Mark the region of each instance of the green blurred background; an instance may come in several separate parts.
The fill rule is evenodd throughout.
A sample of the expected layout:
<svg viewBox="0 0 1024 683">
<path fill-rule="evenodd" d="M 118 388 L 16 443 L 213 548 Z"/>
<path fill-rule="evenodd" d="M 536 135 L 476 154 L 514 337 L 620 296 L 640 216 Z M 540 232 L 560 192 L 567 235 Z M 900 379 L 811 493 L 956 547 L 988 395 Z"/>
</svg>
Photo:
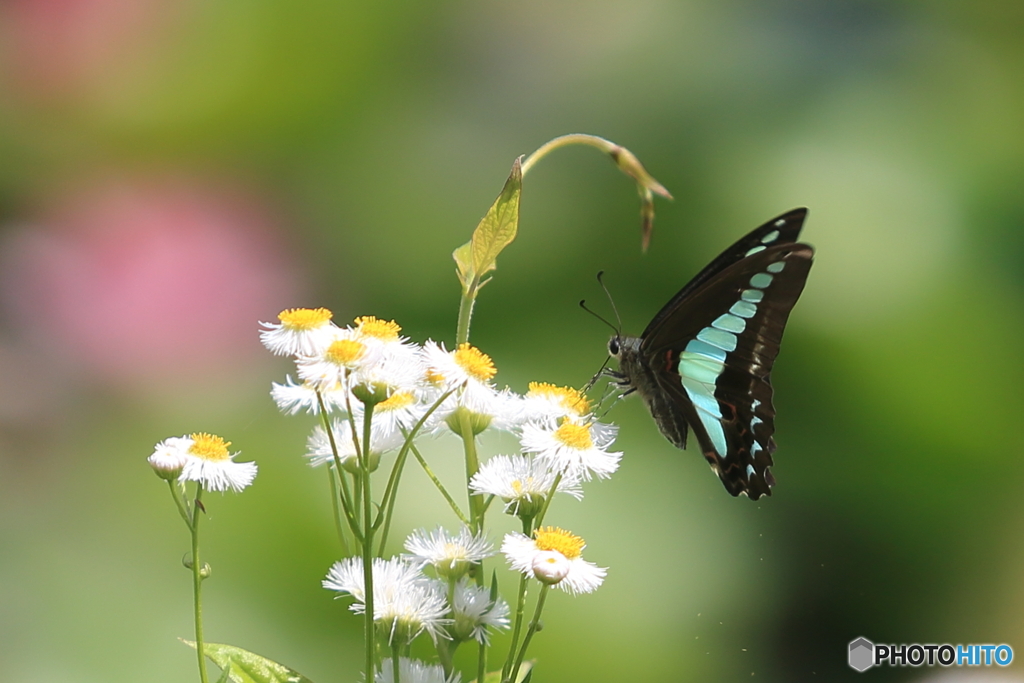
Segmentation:
<svg viewBox="0 0 1024 683">
<path fill-rule="evenodd" d="M 157 440 L 194 431 L 221 433 L 261 468 L 250 491 L 208 500 L 207 638 L 245 647 L 292 666 L 316 681 L 360 681 L 361 623 L 318 585 L 336 555 L 324 472 L 308 469 L 301 456 L 311 419 L 279 416 L 266 391 L 290 369 L 261 351 L 256 326 L 287 306 L 329 306 L 341 323 L 363 313 L 397 319 L 413 339 L 453 340 L 459 290 L 450 257 L 497 194 L 514 158 L 565 132 L 592 132 L 629 147 L 676 197 L 660 202 L 651 251 L 640 255 L 638 204 L 632 184 L 590 148 L 559 151 L 532 171 L 525 184 L 520 232 L 479 301 L 472 340 L 496 359 L 500 382 L 522 391 L 530 379 L 581 385 L 602 363 L 609 330 L 576 307 L 581 297 L 606 310 L 593 275 L 601 269 L 633 334 L 702 265 L 745 231 L 796 205 L 812 209 L 804 234 L 819 252 L 774 373 L 778 411 L 775 496 L 756 503 L 728 496 L 697 453 L 680 453 L 663 440 L 637 399 L 615 406 L 624 464 L 614 479 L 589 485 L 584 502 L 559 501 L 549 519 L 587 538 L 587 558 L 611 569 L 604 587 L 590 596 L 553 595 L 536 645 L 537 681 L 852 680 L 845 645 L 859 635 L 878 642 L 1009 643 L 1024 658 L 1022 348 L 1024 332 L 1024 5 L 1018 2 L 649 0 L 355 3 L 333 1 L 6 0 L 0 14 L 0 680 L 21 683 L 196 680 L 193 652 L 174 639 L 191 636 L 190 578 L 180 565 L 188 539 L 164 488 L 144 462 Z M 416 470 L 410 468 L 398 529 L 452 522 Z M 442 440 L 430 451 L 444 477 L 458 481 L 457 446 Z M 939 671 L 887 669 L 867 673 L 876 680 L 925 680 Z M 495 515 L 495 534 L 513 526 Z"/>
</svg>

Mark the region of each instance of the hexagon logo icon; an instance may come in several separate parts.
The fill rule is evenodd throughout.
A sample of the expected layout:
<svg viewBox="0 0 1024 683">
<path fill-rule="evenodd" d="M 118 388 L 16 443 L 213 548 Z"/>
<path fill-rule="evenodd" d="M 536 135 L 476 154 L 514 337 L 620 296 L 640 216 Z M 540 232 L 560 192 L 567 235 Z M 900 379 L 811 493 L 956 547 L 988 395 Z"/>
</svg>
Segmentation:
<svg viewBox="0 0 1024 683">
<path fill-rule="evenodd" d="M 862 672 L 872 667 L 874 663 L 874 644 L 870 641 L 862 637 L 860 637 L 849 643 L 848 662 L 850 667 L 859 672 Z"/>
</svg>

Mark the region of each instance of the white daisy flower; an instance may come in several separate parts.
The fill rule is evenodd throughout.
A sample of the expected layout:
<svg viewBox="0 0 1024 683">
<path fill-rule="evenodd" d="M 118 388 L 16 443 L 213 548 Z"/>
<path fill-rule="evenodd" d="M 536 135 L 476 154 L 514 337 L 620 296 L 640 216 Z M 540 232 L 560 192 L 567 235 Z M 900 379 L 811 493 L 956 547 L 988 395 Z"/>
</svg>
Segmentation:
<svg viewBox="0 0 1024 683">
<path fill-rule="evenodd" d="M 483 534 L 475 535 L 464 525 L 456 536 L 439 527 L 431 533 L 422 528 L 415 531 L 405 540 L 405 548 L 410 552 L 403 558 L 411 563 L 422 567 L 428 564 L 432 565 L 441 577 L 451 580 L 464 576 L 474 564 L 478 564 L 485 558 L 494 554 L 493 547 Z"/>
<path fill-rule="evenodd" d="M 399 657 L 399 680 L 403 683 L 461 683 L 461 674 L 454 671 L 450 677 L 446 677 L 442 666 L 430 664 L 417 660 L 410 659 L 405 657 Z M 380 670 L 375 673 L 374 683 L 395 683 L 393 658 L 386 658 L 382 663 Z"/>
<path fill-rule="evenodd" d="M 535 531 L 532 539 L 518 532 L 507 534 L 501 548 L 513 569 L 549 585 L 554 585 L 572 594 L 587 593 L 594 591 L 601 585 L 608 571 L 582 559 L 582 550 L 586 547 L 583 539 L 559 528 L 551 527 L 541 527 Z"/>
<path fill-rule="evenodd" d="M 226 442 L 221 437 L 204 433 L 196 433 L 175 439 L 174 448 L 181 449 L 186 457 L 178 481 L 199 481 L 205 489 L 213 491 L 224 491 L 228 489 L 239 492 L 251 484 L 257 472 L 257 465 L 253 462 L 238 463 L 232 460 L 238 453 L 229 453 L 230 442 Z M 173 440 L 169 439 L 160 445 L 166 445 Z"/>
<path fill-rule="evenodd" d="M 497 371 L 491 358 L 476 348 L 467 343 L 460 344 L 456 350 L 449 352 L 439 343 L 428 341 L 423 348 L 423 356 L 427 367 L 426 376 L 428 384 L 434 387 L 438 394 L 457 389 L 434 414 L 438 418 L 437 427 L 446 424 L 452 431 L 461 434 L 460 420 L 464 413 L 470 418 L 470 426 L 475 436 L 490 426 L 500 429 L 509 429 L 519 423 L 519 399 L 508 390 L 498 391 L 491 381 Z"/>
<path fill-rule="evenodd" d="M 505 502 L 505 511 L 509 514 L 526 518 L 532 517 L 540 511 L 555 482 L 558 473 L 546 462 L 522 455 L 497 455 L 488 460 L 471 479 L 470 487 L 474 493 L 498 496 Z M 566 493 L 579 500 L 583 496 L 578 478 L 564 474 L 556 491 Z"/>
<path fill-rule="evenodd" d="M 187 452 L 192 443 L 187 437 L 171 437 L 157 444 L 152 455 L 148 459 L 149 464 L 160 478 L 167 480 L 172 480 L 179 477 L 188 459 Z"/>
<path fill-rule="evenodd" d="M 352 430 L 350 420 L 343 418 L 334 418 L 331 423 L 332 432 L 342 467 L 349 471 L 357 471 L 358 466 L 355 442 L 352 437 Z M 334 456 L 330 439 L 323 425 L 316 425 L 307 440 L 307 456 L 310 466 L 316 467 L 325 464 L 334 465 Z M 371 429 L 369 456 L 369 468 L 371 472 L 377 469 L 381 455 L 401 447 L 405 438 L 398 432 L 385 433 L 372 424 Z M 356 428 L 359 439 L 363 437 L 360 417 L 356 422 Z"/>
<path fill-rule="evenodd" d="M 449 611 L 443 584 L 424 576 L 418 568 L 398 558 L 387 560 L 376 558 L 372 564 L 374 619 L 389 635 L 388 644 L 406 645 L 416 637 L 425 630 L 435 642 L 438 637 L 447 637 L 443 628 L 452 622 L 446 616 Z M 351 557 L 334 564 L 322 584 L 324 588 L 350 594 L 357 600 L 350 608 L 353 612 L 363 613 L 365 609 L 365 594 L 362 557 Z"/>
<path fill-rule="evenodd" d="M 310 354 L 300 354 L 296 360 L 297 373 L 300 379 L 317 389 L 326 391 L 341 387 L 351 387 L 350 375 L 373 365 L 379 361 L 383 352 L 379 345 L 370 343 L 355 330 L 351 328 L 333 328 L 326 344 L 317 352 Z"/>
<path fill-rule="evenodd" d="M 492 603 L 489 589 L 484 586 L 477 586 L 470 583 L 468 577 L 463 577 L 455 587 L 452 599 L 453 624 L 450 630 L 456 640 L 463 641 L 472 638 L 485 645 L 489 644 L 489 629 L 507 629 L 509 625 L 509 605 L 498 595 Z"/>
<path fill-rule="evenodd" d="M 413 354 L 417 353 L 415 345 L 409 343 L 407 338 L 400 336 L 401 328 L 394 320 L 387 321 L 371 316 L 361 316 L 354 320 L 355 330 L 370 344 L 376 345 L 392 354 L 399 355 L 406 353 Z"/>
<path fill-rule="evenodd" d="M 352 378 L 353 386 L 365 385 L 378 392 L 386 398 L 397 392 L 412 392 L 418 389 L 423 380 L 424 370 L 422 358 L 418 347 L 400 335 L 401 327 L 394 321 L 385 321 L 372 316 L 364 316 L 354 319 L 355 330 L 361 341 L 378 354 L 376 362 L 366 364 L 354 373 Z"/>
<path fill-rule="evenodd" d="M 297 384 L 287 375 L 285 384 L 272 383 L 271 396 L 281 412 L 291 415 L 296 415 L 299 411 L 315 415 L 320 415 L 320 404 L 315 386 L 308 382 Z M 345 411 L 345 393 L 339 385 L 332 389 L 320 391 L 325 406 L 328 412 Z"/>
<path fill-rule="evenodd" d="M 531 423 L 522 426 L 521 444 L 524 451 L 535 454 L 540 459 L 550 464 L 552 468 L 573 477 L 589 481 L 595 475 L 601 478 L 608 478 L 617 468 L 623 453 L 619 452 L 610 453 L 606 450 L 614 440 L 617 432 L 616 426 L 589 421 L 581 422 L 565 419 L 557 428 Z"/>
<path fill-rule="evenodd" d="M 449 388 L 458 386 L 475 387 L 491 387 L 491 382 L 497 371 L 491 358 L 468 343 L 461 343 L 456 350 L 448 352 L 442 343 L 427 341 L 423 347 L 423 353 L 434 383 L 445 384 Z"/>
<path fill-rule="evenodd" d="M 260 330 L 261 341 L 268 350 L 277 355 L 315 355 L 319 353 L 330 338 L 332 329 L 336 329 L 331 320 L 333 313 L 325 308 L 308 309 L 304 308 L 294 308 L 282 311 L 279 315 L 280 323 L 259 323 L 268 329 Z"/>
<path fill-rule="evenodd" d="M 522 420 L 537 422 L 557 422 L 563 418 L 580 419 L 590 415 L 590 403 L 587 397 L 577 389 L 570 387 L 560 387 L 552 384 L 540 382 L 530 382 L 527 391 L 522 400 Z"/>
</svg>

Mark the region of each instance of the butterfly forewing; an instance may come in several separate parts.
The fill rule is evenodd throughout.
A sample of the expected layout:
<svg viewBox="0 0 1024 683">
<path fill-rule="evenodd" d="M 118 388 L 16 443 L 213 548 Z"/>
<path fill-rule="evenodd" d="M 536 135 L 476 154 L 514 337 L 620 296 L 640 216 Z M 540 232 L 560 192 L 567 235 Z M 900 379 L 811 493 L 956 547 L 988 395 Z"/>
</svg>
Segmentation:
<svg viewBox="0 0 1024 683">
<path fill-rule="evenodd" d="M 645 400 L 663 434 L 678 447 L 684 446 L 687 423 L 693 430 L 705 456 L 731 495 L 747 494 L 752 500 L 771 493 L 774 416 L 770 375 L 790 311 L 801 293 L 812 262 L 813 248 L 796 242 L 807 210 L 798 209 L 770 221 L 735 243 L 694 278 L 658 314 L 641 337 L 634 357 L 620 357 L 620 368 Z"/>
<path fill-rule="evenodd" d="M 703 284 L 730 266 L 771 246 L 796 242 L 808 212 L 806 208 L 798 208 L 781 215 L 765 223 L 738 240 L 706 266 L 695 276 L 668 302 L 650 322 L 642 336 L 646 338 L 650 332 L 659 326 L 664 318 L 669 316 L 679 303 L 684 301 Z"/>
</svg>

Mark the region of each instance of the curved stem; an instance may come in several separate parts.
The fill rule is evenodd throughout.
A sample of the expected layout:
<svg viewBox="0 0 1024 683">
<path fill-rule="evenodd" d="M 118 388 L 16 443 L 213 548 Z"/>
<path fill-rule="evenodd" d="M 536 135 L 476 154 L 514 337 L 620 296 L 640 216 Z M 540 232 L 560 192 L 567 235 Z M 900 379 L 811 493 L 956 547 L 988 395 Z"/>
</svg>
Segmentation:
<svg viewBox="0 0 1024 683">
<path fill-rule="evenodd" d="M 199 550 L 199 521 L 202 511 L 201 498 L 203 490 L 201 482 L 197 482 L 197 486 L 192 513 L 191 526 L 192 546 L 192 566 L 194 597 L 195 634 L 200 678 L 201 683 L 208 683 L 208 677 L 204 647 L 201 592 L 202 577 Z"/>
<path fill-rule="evenodd" d="M 619 146 L 606 139 L 587 134 L 567 134 L 553 139 L 544 144 L 525 159 L 520 167 L 523 176 L 541 159 L 556 149 L 575 144 L 580 144 L 592 146 L 603 152 L 610 154 Z"/>
<path fill-rule="evenodd" d="M 178 485 L 177 480 L 168 480 L 169 489 L 180 515 L 186 524 L 191 530 L 192 524 L 187 507 L 183 499 L 181 489 Z"/>
</svg>

